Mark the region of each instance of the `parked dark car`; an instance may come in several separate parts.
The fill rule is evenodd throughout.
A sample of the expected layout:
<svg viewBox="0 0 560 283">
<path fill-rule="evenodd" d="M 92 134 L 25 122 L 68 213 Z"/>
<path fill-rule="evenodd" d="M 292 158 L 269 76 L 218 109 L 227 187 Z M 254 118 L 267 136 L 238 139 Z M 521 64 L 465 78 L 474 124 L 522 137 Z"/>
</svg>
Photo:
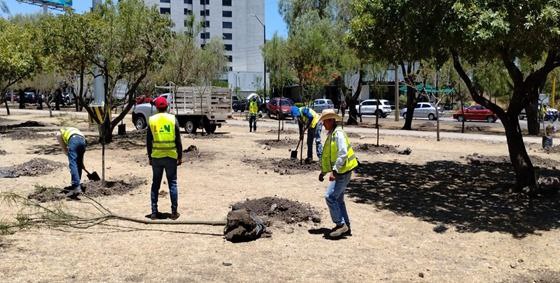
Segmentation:
<svg viewBox="0 0 560 283">
<path fill-rule="evenodd" d="M 473 105 L 475 106 L 466 107 L 463 111 L 459 110 L 453 114 L 453 118 L 460 122 L 465 121 L 473 120 L 486 121 L 490 123 L 494 123 L 497 119 L 497 115 L 496 115 L 490 110 L 481 105 Z"/>
<path fill-rule="evenodd" d="M 248 109 L 248 104 L 247 99 L 238 97 L 239 96 L 233 96 L 232 99 L 232 108 L 234 112 L 239 112 L 237 111 L 243 112 Z"/>
<path fill-rule="evenodd" d="M 24 98 L 25 98 L 24 102 L 27 103 L 33 104 L 37 102 L 38 94 L 37 96 L 34 92 L 30 92 L 26 91 L 25 93 L 24 91 Z"/>
<path fill-rule="evenodd" d="M 293 104 L 290 99 L 286 98 L 282 98 L 276 97 L 277 98 L 272 98 L 267 105 L 267 110 L 269 118 L 273 115 L 277 117 L 281 116 L 286 117 L 291 117 L 291 108 Z"/>
</svg>

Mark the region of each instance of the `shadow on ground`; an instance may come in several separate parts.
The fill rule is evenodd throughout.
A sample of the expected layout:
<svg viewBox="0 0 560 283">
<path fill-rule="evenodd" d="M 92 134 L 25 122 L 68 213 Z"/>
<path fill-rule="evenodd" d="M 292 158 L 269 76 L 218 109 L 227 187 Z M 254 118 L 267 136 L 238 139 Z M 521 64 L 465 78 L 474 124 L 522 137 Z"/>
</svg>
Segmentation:
<svg viewBox="0 0 560 283">
<path fill-rule="evenodd" d="M 400 215 L 415 217 L 434 224 L 454 226 L 458 232 L 500 232 L 512 234 L 515 238 L 521 238 L 540 230 L 560 229 L 560 199 L 559 195 L 531 199 L 521 194 L 511 193 L 510 190 L 513 186 L 514 176 L 509 164 L 491 162 L 473 165 L 447 161 L 435 161 L 422 165 L 379 162 L 375 163 L 364 162 L 356 171 L 355 178 L 350 183 L 347 194 L 357 202 L 371 204 L 378 208 L 392 211 Z M 556 170 L 541 169 L 541 176 L 559 176 L 560 171 Z"/>
</svg>

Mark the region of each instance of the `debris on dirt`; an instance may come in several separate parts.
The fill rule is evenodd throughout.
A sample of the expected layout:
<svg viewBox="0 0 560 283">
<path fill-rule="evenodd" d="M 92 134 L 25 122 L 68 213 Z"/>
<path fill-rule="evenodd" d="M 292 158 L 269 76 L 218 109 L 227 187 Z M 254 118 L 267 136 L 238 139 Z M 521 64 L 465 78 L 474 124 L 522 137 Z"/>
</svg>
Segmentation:
<svg viewBox="0 0 560 283">
<path fill-rule="evenodd" d="M 189 162 L 205 160 L 210 160 L 215 154 L 216 153 L 208 152 L 202 152 L 196 147 L 197 146 L 191 145 L 190 146 L 183 150 L 183 162 Z"/>
<path fill-rule="evenodd" d="M 540 269 L 536 270 L 531 270 L 526 273 L 522 275 L 516 276 L 515 278 L 502 281 L 505 282 L 511 282 L 516 283 L 527 282 L 542 283 L 559 282 L 560 278 L 560 272 L 551 270 Z"/>
<path fill-rule="evenodd" d="M 0 155 L 5 155 L 8 153 L 4 150 L 1 150 L 0 148 Z"/>
<path fill-rule="evenodd" d="M 106 149 L 117 150 L 133 150 L 146 147 L 146 143 L 145 138 L 142 140 L 138 140 L 137 138 L 133 137 L 129 139 L 125 136 L 117 139 L 115 135 L 112 142 L 106 144 Z M 93 139 L 87 139 L 87 144 L 88 150 L 93 149 L 101 149 L 102 145 L 99 141 L 98 136 Z"/>
<path fill-rule="evenodd" d="M 488 131 L 492 128 L 489 126 L 477 126 L 467 125 L 469 126 L 465 126 L 465 131 L 470 132 L 481 132 Z"/>
<path fill-rule="evenodd" d="M 231 136 L 230 135 L 226 135 L 226 133 L 216 133 L 212 134 L 187 134 L 188 138 L 193 139 L 202 139 L 206 140 L 209 139 L 209 140 L 225 138 L 231 138 Z"/>
<path fill-rule="evenodd" d="M 265 146 L 269 148 L 276 147 L 288 147 L 290 146 L 294 147 L 296 146 L 298 142 L 297 140 L 286 137 L 284 137 L 279 140 L 275 139 L 270 140 L 268 139 L 264 140 L 260 140 L 254 141 L 257 143 Z"/>
<path fill-rule="evenodd" d="M 266 227 L 263 222 L 255 213 L 250 211 L 246 209 L 237 209 L 229 212 L 227 216 L 227 223 L 224 229 L 224 235 L 225 239 L 229 241 L 234 243 L 251 241 L 260 238 L 263 233 L 270 234 L 266 229 Z"/>
<path fill-rule="evenodd" d="M 62 163 L 40 158 L 36 158 L 21 164 L 10 167 L 6 167 L 0 168 L 0 178 L 16 178 L 22 176 L 34 176 L 45 175 L 51 173 L 51 172 L 64 166 L 64 164 Z"/>
<path fill-rule="evenodd" d="M 4 132 L 9 129 L 19 128 L 26 127 L 44 127 L 48 125 L 35 121 L 27 121 L 18 124 L 14 124 L 0 125 L 0 132 Z"/>
<path fill-rule="evenodd" d="M 35 130 L 25 129 L 19 129 L 17 130 L 10 130 L 3 133 L 4 136 L 13 140 L 21 140 L 40 139 L 54 137 L 55 137 L 55 133 L 41 133 Z"/>
<path fill-rule="evenodd" d="M 311 205 L 277 197 L 265 197 L 263 198 L 250 200 L 248 199 L 244 202 L 235 203 L 232 207 L 233 210 L 246 209 L 256 214 L 257 216 L 262 218 L 267 224 L 276 221 L 281 221 L 290 224 L 311 221 L 315 223 L 320 223 L 321 219 L 319 215 Z"/>
<path fill-rule="evenodd" d="M 298 134 L 298 131 L 290 129 L 284 129 L 286 130 L 281 130 L 280 133 L 284 135 L 297 134 Z M 278 134 L 278 130 L 276 129 L 270 129 L 272 130 L 268 130 L 267 133 L 276 134 Z"/>
<path fill-rule="evenodd" d="M 307 173 L 307 172 L 319 170 L 319 163 L 313 160 L 310 164 L 302 163 L 298 160 L 290 159 L 273 159 L 269 158 L 265 159 L 253 159 L 243 158 L 242 162 L 260 169 L 266 169 L 271 170 L 282 175 L 290 175 Z"/>
<path fill-rule="evenodd" d="M 552 196 L 560 192 L 560 178 L 556 177 L 552 177 L 548 176 L 550 177 L 540 177 L 538 180 L 539 188 L 537 192 L 536 193 L 543 196 Z"/>
<path fill-rule="evenodd" d="M 360 140 L 363 136 L 356 133 L 347 133 L 347 136 L 350 138 L 360 138 Z"/>
<path fill-rule="evenodd" d="M 550 154 L 551 153 L 560 153 L 560 145 L 555 146 L 551 147 L 550 147 L 546 149 L 542 149 L 545 150 L 543 151 Z"/>
<path fill-rule="evenodd" d="M 433 229 L 434 232 L 439 233 L 443 233 L 447 231 L 448 230 L 448 226 L 447 228 L 444 224 L 440 224 L 436 226 Z"/>
<path fill-rule="evenodd" d="M 133 190 L 143 184 L 147 184 L 146 179 L 134 179 L 133 181 L 127 182 L 121 180 L 117 181 L 106 181 L 104 186 L 102 181 L 88 181 L 82 184 L 82 189 L 87 196 L 92 197 L 97 197 L 113 195 L 123 195 Z M 72 188 L 68 187 L 63 188 L 53 187 L 36 186 L 36 191 L 27 196 L 28 198 L 43 202 L 55 201 L 65 199 L 65 192 Z"/>
<path fill-rule="evenodd" d="M 469 164 L 473 165 L 490 164 L 507 164 L 507 165 L 511 164 L 510 158 L 507 156 L 486 156 L 476 153 L 466 156 L 465 158 Z M 533 164 L 540 167 L 549 168 L 560 167 L 560 162 L 550 159 L 543 158 L 536 156 L 531 156 L 531 160 Z"/>
<path fill-rule="evenodd" d="M 378 146 L 374 144 L 369 144 L 365 143 L 367 144 L 357 144 L 355 148 L 356 148 L 357 151 L 364 151 L 373 153 L 378 154 L 389 154 L 394 153 L 392 154 L 410 155 L 412 151 L 409 147 L 406 148 L 402 150 L 400 150 L 398 144 L 397 146 L 381 144 Z"/>
<path fill-rule="evenodd" d="M 42 144 L 40 145 L 34 145 L 29 151 L 28 149 L 28 153 L 32 154 L 45 155 L 54 155 L 63 154 L 63 150 L 62 150 L 60 145 L 58 144 L 54 144 L 46 145 Z"/>
</svg>

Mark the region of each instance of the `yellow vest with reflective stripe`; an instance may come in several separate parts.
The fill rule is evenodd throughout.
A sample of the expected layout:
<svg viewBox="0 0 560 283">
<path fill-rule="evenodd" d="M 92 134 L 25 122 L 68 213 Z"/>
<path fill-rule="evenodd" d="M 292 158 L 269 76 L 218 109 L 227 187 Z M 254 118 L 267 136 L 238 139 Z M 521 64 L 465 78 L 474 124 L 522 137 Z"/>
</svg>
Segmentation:
<svg viewBox="0 0 560 283">
<path fill-rule="evenodd" d="M 84 137 L 85 137 L 77 128 L 71 127 L 65 127 L 60 129 L 60 132 L 62 136 L 62 138 L 65 144 L 68 145 L 68 142 L 71 137 L 76 134 L 77 135 Z"/>
<path fill-rule="evenodd" d="M 169 157 L 177 159 L 178 157 L 177 149 L 175 143 L 175 123 L 176 119 L 174 115 L 166 113 L 159 113 L 154 115 L 149 118 L 149 124 L 153 139 L 152 151 L 151 158 L 160 158 Z"/>
<path fill-rule="evenodd" d="M 319 122 L 320 116 L 312 109 L 308 107 L 302 107 L 301 106 L 300 111 L 304 123 L 307 124 L 308 118 L 303 112 L 304 109 L 307 108 L 309 112 L 313 117 L 313 119 L 310 126 L 311 128 L 315 128 L 318 122 Z"/>
<path fill-rule="evenodd" d="M 252 114 L 256 115 L 258 111 L 258 107 L 256 101 L 251 101 L 249 105 L 249 113 Z"/>
<path fill-rule="evenodd" d="M 332 171 L 337 159 L 338 147 L 336 141 L 336 133 L 341 132 L 344 134 L 347 151 L 347 159 L 345 164 L 339 169 L 337 173 L 342 174 L 346 173 L 352 170 L 358 166 L 358 162 L 351 146 L 348 138 L 345 132 L 337 127 L 330 136 L 328 134 L 322 154 L 321 164 L 322 172 L 327 173 Z"/>
</svg>

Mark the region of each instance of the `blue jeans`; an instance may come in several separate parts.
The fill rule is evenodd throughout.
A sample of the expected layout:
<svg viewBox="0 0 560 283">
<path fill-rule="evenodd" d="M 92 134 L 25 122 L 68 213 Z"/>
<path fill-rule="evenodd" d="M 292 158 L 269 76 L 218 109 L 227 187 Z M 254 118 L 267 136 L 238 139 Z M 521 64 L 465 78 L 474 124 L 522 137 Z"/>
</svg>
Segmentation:
<svg viewBox="0 0 560 283">
<path fill-rule="evenodd" d="M 315 142 L 316 148 L 316 153 L 319 160 L 321 159 L 322 153 L 321 132 L 322 128 L 322 124 L 320 121 L 316 126 L 315 128 L 309 128 L 307 134 L 307 158 L 312 160 L 313 142 Z"/>
<path fill-rule="evenodd" d="M 249 118 L 249 122 L 250 132 L 255 131 L 256 133 L 257 125 L 257 117 L 255 113 L 255 115 L 251 114 L 250 114 Z"/>
<path fill-rule="evenodd" d="M 86 148 L 86 141 L 84 137 L 77 135 L 73 135 L 68 141 L 68 154 L 69 166 L 71 177 L 71 182 L 72 188 L 76 188 L 80 186 L 81 178 L 83 167 L 83 160 Z"/>
<path fill-rule="evenodd" d="M 327 189 L 325 196 L 326 201 L 328 206 L 332 221 L 338 225 L 346 224 L 346 225 L 350 226 L 350 222 L 346 208 L 344 200 L 344 193 L 351 178 L 352 173 L 350 171 L 349 173 L 342 175 L 337 176 L 336 179 L 328 184 Z"/>
<path fill-rule="evenodd" d="M 152 213 L 158 213 L 157 201 L 158 203 L 158 196 L 164 169 L 166 174 L 167 180 L 169 187 L 169 191 L 171 202 L 171 209 L 172 213 L 177 212 L 178 203 L 177 178 L 177 160 L 169 157 L 163 158 L 153 158 L 152 163 L 153 179 L 151 189 L 151 207 Z"/>
</svg>

